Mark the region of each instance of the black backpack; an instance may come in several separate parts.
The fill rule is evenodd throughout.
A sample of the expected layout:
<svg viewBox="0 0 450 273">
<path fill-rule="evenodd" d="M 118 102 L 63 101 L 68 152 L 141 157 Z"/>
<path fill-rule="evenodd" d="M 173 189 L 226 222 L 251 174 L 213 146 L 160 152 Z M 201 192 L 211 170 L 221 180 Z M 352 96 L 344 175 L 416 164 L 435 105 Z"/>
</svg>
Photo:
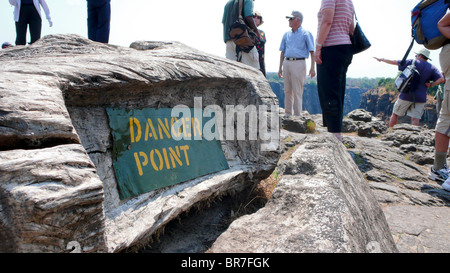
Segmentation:
<svg viewBox="0 0 450 273">
<path fill-rule="evenodd" d="M 243 4 L 243 0 L 239 0 L 239 14 L 238 18 L 230 27 L 229 34 L 231 39 L 236 45 L 236 52 L 238 55 L 241 50 L 247 53 L 252 50 L 256 43 L 257 37 L 255 33 L 247 26 L 242 15 Z"/>
</svg>

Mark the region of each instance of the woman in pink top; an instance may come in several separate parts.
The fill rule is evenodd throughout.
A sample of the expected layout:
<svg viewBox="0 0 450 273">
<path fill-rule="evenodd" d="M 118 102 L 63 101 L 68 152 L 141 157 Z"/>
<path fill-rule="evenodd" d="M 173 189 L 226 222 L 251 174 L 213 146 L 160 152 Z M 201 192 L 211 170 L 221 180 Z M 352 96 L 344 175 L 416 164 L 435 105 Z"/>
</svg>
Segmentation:
<svg viewBox="0 0 450 273">
<path fill-rule="evenodd" d="M 323 125 L 341 141 L 343 140 L 341 134 L 342 128 L 343 111 L 346 83 L 346 76 L 347 70 L 352 61 L 353 54 L 350 36 L 354 29 L 354 8 L 352 0 L 322 0 L 321 7 L 318 16 L 319 21 L 315 57 L 317 65 L 317 78 L 319 99 L 322 110 L 323 120 Z"/>
</svg>

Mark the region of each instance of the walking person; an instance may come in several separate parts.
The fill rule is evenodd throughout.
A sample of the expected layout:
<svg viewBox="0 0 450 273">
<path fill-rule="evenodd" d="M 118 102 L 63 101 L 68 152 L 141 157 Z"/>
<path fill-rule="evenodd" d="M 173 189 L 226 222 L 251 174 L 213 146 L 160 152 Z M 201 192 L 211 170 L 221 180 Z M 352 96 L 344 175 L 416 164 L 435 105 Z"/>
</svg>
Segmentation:
<svg viewBox="0 0 450 273">
<path fill-rule="evenodd" d="M 445 76 L 444 99 L 435 131 L 435 154 L 434 163 L 429 175 L 430 179 L 443 182 L 442 186 L 445 190 L 450 191 L 450 179 L 448 173 L 447 161 L 446 163 L 450 137 L 450 40 L 448 40 L 446 44 L 442 47 L 440 54 L 440 62 L 441 68 Z M 441 33 L 446 37 L 450 39 L 450 11 L 447 11 L 446 15 L 439 21 L 438 26 Z"/>
<path fill-rule="evenodd" d="M 87 0 L 88 22 L 88 38 L 91 40 L 103 43 L 109 43 L 110 27 L 111 13 L 110 0 Z"/>
<path fill-rule="evenodd" d="M 289 20 L 289 26 L 292 30 L 285 33 L 282 39 L 280 47 L 281 54 L 280 52 L 279 78 L 284 78 L 285 94 L 285 115 L 288 116 L 294 115 L 301 116 L 303 95 L 303 90 L 307 67 L 306 66 L 306 59 L 311 55 L 311 67 L 308 75 L 312 78 L 316 75 L 315 69 L 314 50 L 314 40 L 312 34 L 307 30 L 302 27 L 303 17 L 302 13 L 298 11 L 293 11 L 290 16 L 286 16 Z"/>
<path fill-rule="evenodd" d="M 317 79 L 319 99 L 322 111 L 323 123 L 329 132 L 336 136 L 338 140 L 342 141 L 342 126 L 344 101 L 346 86 L 346 76 L 348 68 L 352 61 L 353 56 L 352 45 L 350 37 L 354 30 L 354 8 L 352 0 L 322 0 L 318 16 L 318 32 L 316 44 L 315 57 L 317 65 Z"/>
<path fill-rule="evenodd" d="M 393 113 L 392 113 L 389 124 L 389 130 L 392 130 L 392 127 L 398 123 L 399 116 L 403 116 L 406 114 L 411 117 L 411 124 L 418 126 L 420 125 L 420 120 L 424 112 L 425 106 L 427 99 L 427 89 L 440 84 L 444 82 L 444 79 L 438 68 L 437 68 L 428 62 L 430 54 L 429 50 L 424 48 L 417 52 L 416 54 L 415 60 L 407 60 L 402 66 L 400 60 L 390 60 L 382 58 L 374 58 L 378 61 L 397 66 L 401 72 L 414 62 L 416 68 L 419 73 L 419 77 L 412 80 L 410 92 L 404 93 L 405 92 L 400 93 L 394 105 Z"/>
<path fill-rule="evenodd" d="M 29 26 L 30 35 L 31 39 L 29 44 L 33 44 L 36 41 L 41 38 L 42 22 L 41 5 L 44 11 L 50 27 L 54 26 L 53 25 L 50 15 L 50 11 L 47 4 L 44 0 L 9 0 L 9 2 L 14 8 L 14 17 L 16 29 L 16 38 L 15 45 L 26 45 L 26 39 L 27 29 Z"/>
</svg>

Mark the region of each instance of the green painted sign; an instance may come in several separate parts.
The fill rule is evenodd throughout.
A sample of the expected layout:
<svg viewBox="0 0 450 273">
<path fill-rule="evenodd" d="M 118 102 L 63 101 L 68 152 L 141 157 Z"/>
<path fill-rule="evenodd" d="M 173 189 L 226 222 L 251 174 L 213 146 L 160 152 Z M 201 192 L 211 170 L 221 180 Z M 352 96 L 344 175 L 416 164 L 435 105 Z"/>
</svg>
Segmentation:
<svg viewBox="0 0 450 273">
<path fill-rule="evenodd" d="M 121 200 L 189 180 L 197 177 L 227 169 L 229 167 L 221 147 L 220 141 L 215 138 L 211 140 L 205 139 L 202 129 L 206 123 L 211 127 L 211 122 L 215 122 L 214 117 L 203 117 L 199 109 L 186 108 L 176 116 L 172 117 L 172 109 L 167 108 L 161 109 L 141 109 L 129 110 L 108 108 L 107 112 L 114 142 L 113 149 L 113 165 L 115 172 Z"/>
</svg>

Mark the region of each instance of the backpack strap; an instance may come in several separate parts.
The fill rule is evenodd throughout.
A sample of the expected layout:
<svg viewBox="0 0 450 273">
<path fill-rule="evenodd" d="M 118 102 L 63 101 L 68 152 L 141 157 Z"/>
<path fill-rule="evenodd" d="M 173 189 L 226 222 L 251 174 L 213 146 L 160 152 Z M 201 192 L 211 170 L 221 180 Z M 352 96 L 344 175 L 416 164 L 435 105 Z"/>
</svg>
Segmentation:
<svg viewBox="0 0 450 273">
<path fill-rule="evenodd" d="M 242 15 L 243 5 L 243 0 L 239 0 L 239 18 L 243 19 L 243 13 Z"/>
<path fill-rule="evenodd" d="M 401 65 L 403 66 L 404 65 L 409 54 L 412 49 L 412 48 L 414 44 L 414 37 L 412 34 L 412 40 L 410 45 L 402 60 L 400 64 Z"/>
</svg>

